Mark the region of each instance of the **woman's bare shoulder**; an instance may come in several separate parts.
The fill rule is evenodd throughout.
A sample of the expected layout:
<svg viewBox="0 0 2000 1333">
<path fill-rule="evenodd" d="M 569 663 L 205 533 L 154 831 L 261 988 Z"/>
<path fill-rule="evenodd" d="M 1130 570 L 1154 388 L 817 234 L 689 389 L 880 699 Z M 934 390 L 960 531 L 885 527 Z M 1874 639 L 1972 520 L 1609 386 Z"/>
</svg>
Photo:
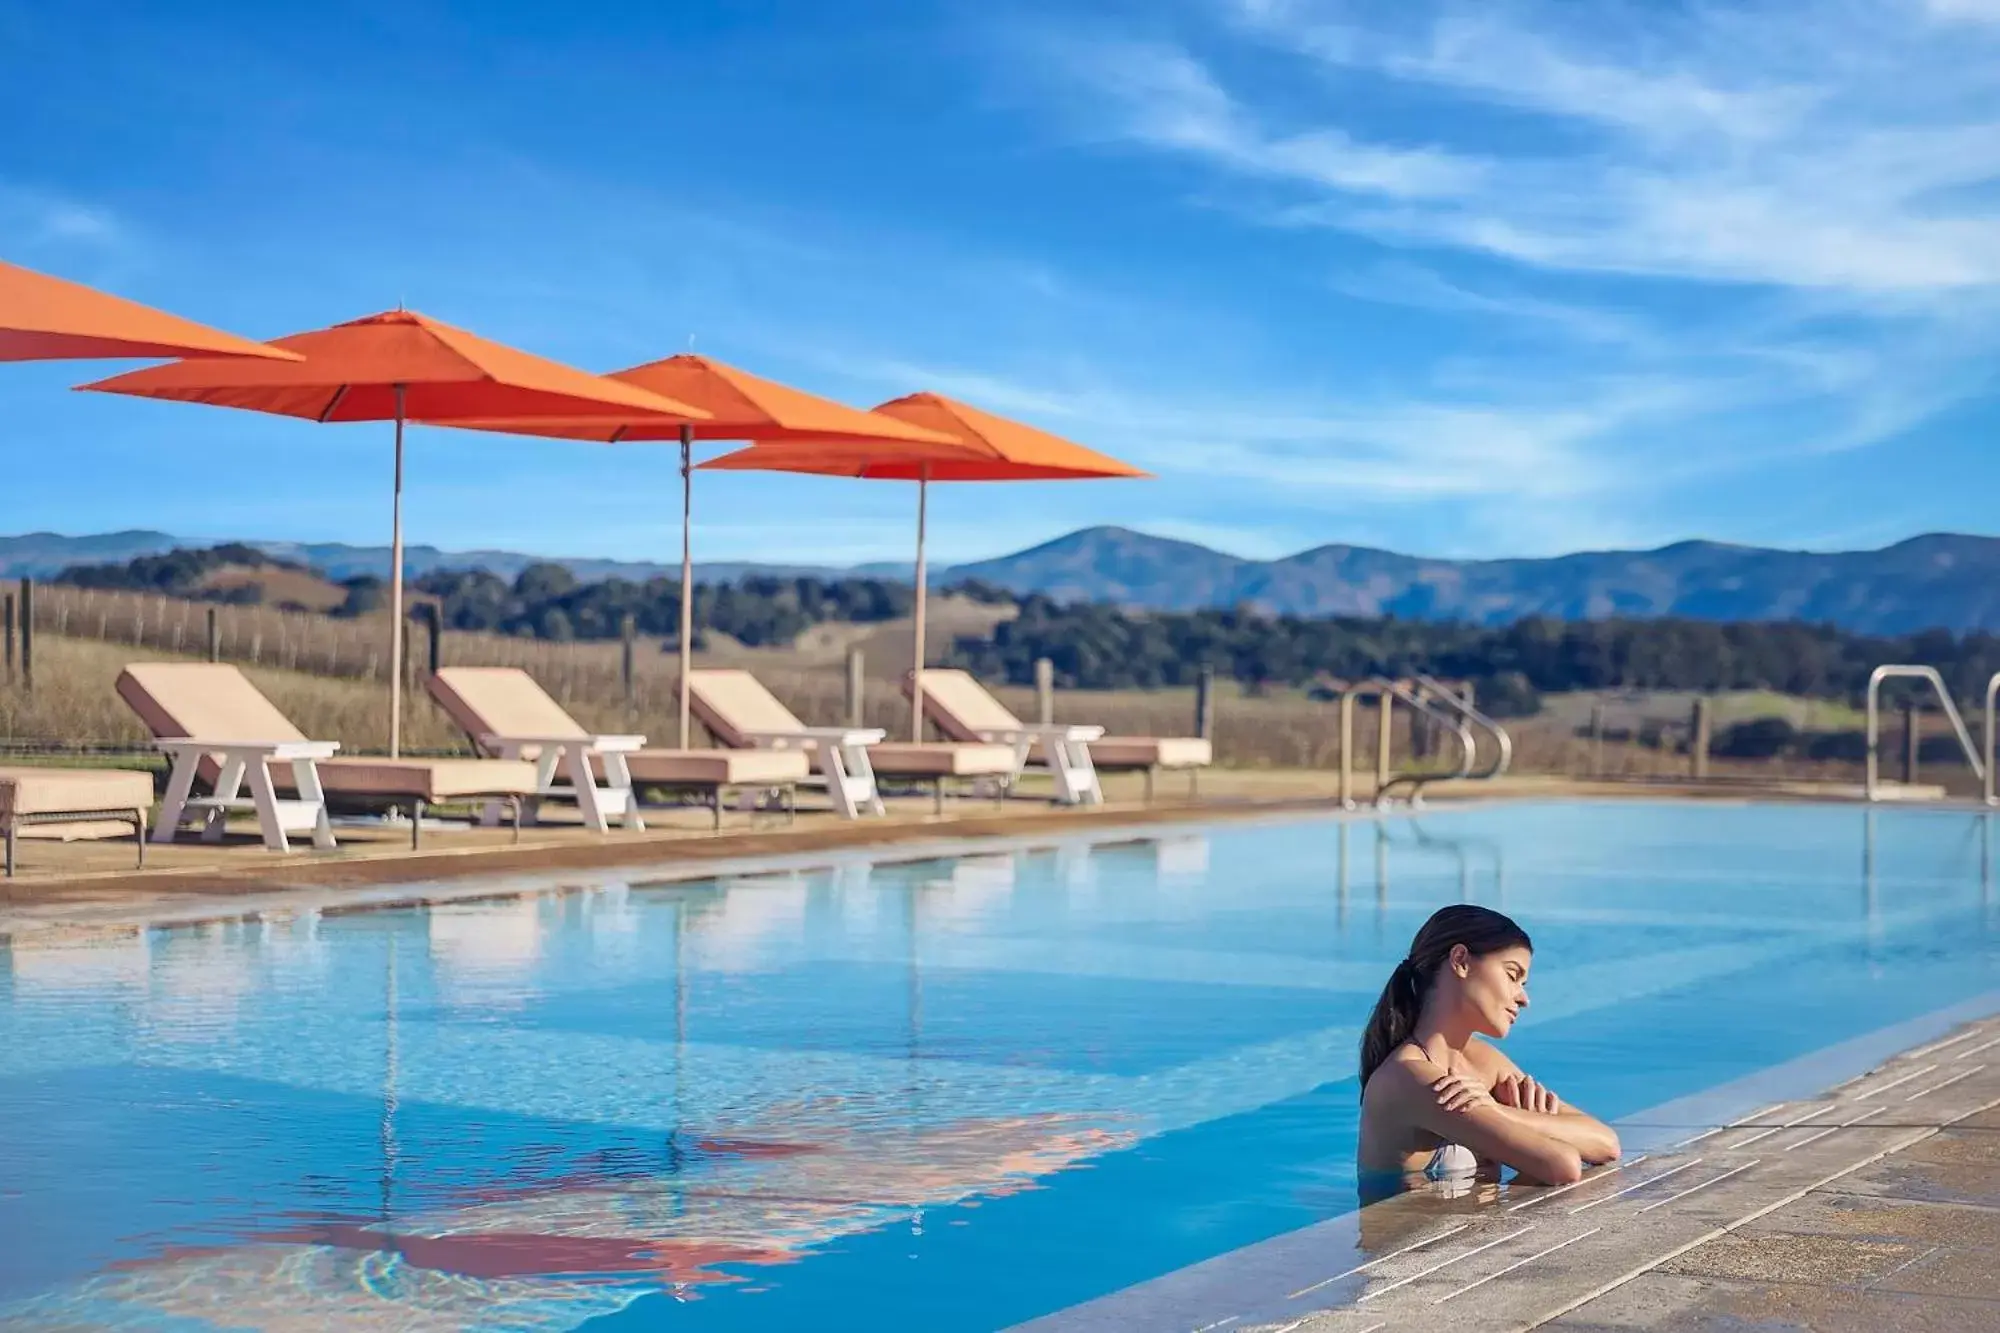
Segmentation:
<svg viewBox="0 0 2000 1333">
<path fill-rule="evenodd" d="M 1364 1090 L 1364 1098 L 1377 1097 L 1400 1100 L 1428 1092 L 1429 1086 L 1446 1072 L 1436 1065 L 1416 1046 L 1407 1044 L 1385 1058 L 1371 1076 Z"/>
</svg>

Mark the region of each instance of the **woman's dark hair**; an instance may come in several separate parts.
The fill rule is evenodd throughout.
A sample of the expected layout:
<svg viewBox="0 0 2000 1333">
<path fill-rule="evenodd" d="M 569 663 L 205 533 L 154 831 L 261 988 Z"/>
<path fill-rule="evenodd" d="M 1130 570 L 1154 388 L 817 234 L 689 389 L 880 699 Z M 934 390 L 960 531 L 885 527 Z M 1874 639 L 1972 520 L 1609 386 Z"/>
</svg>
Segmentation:
<svg viewBox="0 0 2000 1333">
<path fill-rule="evenodd" d="M 1433 980 L 1455 946 L 1464 945 L 1472 955 L 1482 956 L 1515 946 L 1532 951 L 1532 943 L 1525 931 L 1506 915 L 1478 905 L 1458 904 L 1438 909 L 1417 932 L 1406 958 L 1396 965 L 1375 1006 L 1362 1036 L 1360 1077 L 1363 1090 L 1376 1068 L 1410 1038 Z"/>
</svg>

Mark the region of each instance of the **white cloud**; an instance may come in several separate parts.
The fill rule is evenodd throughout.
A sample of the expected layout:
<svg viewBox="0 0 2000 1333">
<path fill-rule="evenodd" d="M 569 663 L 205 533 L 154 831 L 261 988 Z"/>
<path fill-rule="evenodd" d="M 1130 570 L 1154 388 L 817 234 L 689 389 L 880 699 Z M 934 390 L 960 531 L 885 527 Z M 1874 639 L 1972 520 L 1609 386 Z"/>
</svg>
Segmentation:
<svg viewBox="0 0 2000 1333">
<path fill-rule="evenodd" d="M 1295 181 L 1329 189 L 1399 199 L 1451 198 L 1477 187 L 1484 172 L 1483 165 L 1428 146 L 1398 146 L 1360 142 L 1337 128 L 1323 127 L 1292 133 L 1273 133 L 1263 128 L 1186 52 L 1160 44 L 1111 40 L 1057 46 L 1058 62 L 1113 102 L 1123 136 L 1203 157 L 1247 174 Z"/>
<path fill-rule="evenodd" d="M 58 248 L 108 250 L 123 247 L 131 238 L 125 225 L 110 209 L 39 188 L 0 181 L 0 240 L 13 255 Z"/>
<path fill-rule="evenodd" d="M 1967 21 L 2000 23 L 2000 0 L 1923 0 L 1924 7 L 1933 18 L 1949 21 Z"/>
<path fill-rule="evenodd" d="M 1257 97 L 1250 79 L 1233 92 L 1188 48 L 1078 38 L 1068 62 L 1102 100 L 1104 133 L 1230 171 L 1301 187 L 1266 214 L 1274 222 L 1331 226 L 1390 239 L 1474 250 L 1549 268 L 1851 290 L 1940 290 L 2000 283 L 2000 35 L 1911 22 L 1906 0 L 1689 8 L 1472 3 L 1420 4 L 1395 28 L 1360 27 L 1346 4 L 1236 0 L 1233 31 L 1280 57 L 1320 69 L 1331 110 L 1302 125 L 1298 108 Z M 1393 144 L 1366 130 L 1366 103 L 1347 95 L 1358 72 L 1454 100 L 1434 121 L 1464 143 Z M 1546 121 L 1533 147 L 1503 151 L 1481 133 L 1480 103 Z"/>
<path fill-rule="evenodd" d="M 1541 298 L 1515 291 L 1476 288 L 1452 281 L 1432 269 L 1404 261 L 1339 272 L 1328 281 L 1333 290 L 1347 296 L 1375 303 L 1455 314 L 1502 317 L 1509 320 L 1537 323 L 1587 341 L 1638 345 L 1654 343 L 1654 338 L 1640 320 L 1626 312 L 1598 306 Z"/>
<path fill-rule="evenodd" d="M 1677 511 L 1659 498 L 1790 461 L 1881 446 L 1988 388 L 2000 336 L 2000 30 L 1969 22 L 2000 16 L 2000 0 L 1709 0 L 1674 7 L 1623 0 L 1415 0 L 1395 8 L 1342 0 L 1207 0 L 1170 43 L 1091 30 L 1050 38 L 1074 80 L 1054 106 L 1083 147 L 1124 146 L 1194 164 L 1217 180 L 1191 202 L 1258 226 L 1288 229 L 1291 250 L 1317 229 L 1334 234 L 1322 283 L 1329 295 L 1461 317 L 1391 390 L 1240 416 L 1182 400 L 1155 422 L 1137 404 L 1070 406 L 1071 418 L 1127 427 L 1143 461 L 1347 506 L 1446 511 L 1496 541 L 1550 521 L 1578 540 L 1647 533 Z M 1364 260 L 1349 235 L 1396 247 L 1402 256 Z"/>
</svg>

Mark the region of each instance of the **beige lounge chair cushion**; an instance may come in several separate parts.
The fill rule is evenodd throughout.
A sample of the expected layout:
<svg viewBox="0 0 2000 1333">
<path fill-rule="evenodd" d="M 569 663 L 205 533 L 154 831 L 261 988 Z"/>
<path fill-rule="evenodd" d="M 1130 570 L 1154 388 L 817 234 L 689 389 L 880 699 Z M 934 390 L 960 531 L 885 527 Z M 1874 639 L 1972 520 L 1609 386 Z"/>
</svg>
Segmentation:
<svg viewBox="0 0 2000 1333">
<path fill-rule="evenodd" d="M 1104 737 L 1088 744 L 1093 764 L 1101 769 L 1146 768 L 1180 769 L 1210 766 L 1214 760 L 1211 741 L 1199 738 Z"/>
<path fill-rule="evenodd" d="M 960 669 L 926 668 L 923 673 L 924 711 L 942 733 L 959 741 L 978 741 L 982 735 L 1022 730 L 1024 724 L 968 673 Z M 913 691 L 907 676 L 903 684 L 906 695 Z"/>
<path fill-rule="evenodd" d="M 810 760 L 803 750 L 645 749 L 629 753 L 626 758 L 635 785 L 654 784 L 669 786 L 679 784 L 699 787 L 797 783 L 810 775 Z M 592 755 L 592 765 L 601 781 L 604 774 L 603 756 Z"/>
<path fill-rule="evenodd" d="M 923 673 L 925 712 L 944 734 L 968 740 L 987 734 L 1021 730 L 1023 724 L 982 685 L 964 670 L 926 668 Z M 1212 743 L 1195 738 L 1105 737 L 1088 743 L 1094 766 L 1105 768 L 1191 768 L 1212 764 Z M 1047 762 L 1042 745 L 1037 741 L 1029 755 L 1033 762 Z M 905 693 L 912 689 L 906 677 Z"/>
<path fill-rule="evenodd" d="M 1014 750 L 1008 745 L 974 742 L 915 743 L 911 742 L 885 742 L 868 747 L 870 762 L 878 776 L 903 777 L 970 777 L 1011 775 L 1014 768 Z"/>
<path fill-rule="evenodd" d="M 163 739 L 197 738 L 239 742 L 284 742 L 308 740 L 234 665 L 223 663 L 137 663 L 126 666 L 115 684 L 120 697 L 136 712 L 155 737 Z"/>
<path fill-rule="evenodd" d="M 69 812 L 120 810 L 149 810 L 155 801 L 152 774 L 127 770 L 65 769 L 25 765 L 0 767 L 0 816 L 57 814 Z"/>
<path fill-rule="evenodd" d="M 323 789 L 329 795 L 405 797 L 434 802 L 470 797 L 531 795 L 537 791 L 535 766 L 524 760 L 452 758 L 396 758 L 359 756 L 321 760 L 316 765 Z M 289 765 L 272 765 L 275 786 L 289 789 L 292 785 Z"/>
<path fill-rule="evenodd" d="M 735 749 L 755 746 L 755 733 L 804 731 L 806 726 L 748 671 L 739 669 L 700 669 L 688 673 L 690 708 L 722 743 Z"/>
<path fill-rule="evenodd" d="M 462 730 L 477 740 L 488 735 L 500 738 L 571 738 L 582 740 L 591 736 L 529 674 L 517 668 L 473 667 L 445 667 L 430 676 L 425 684 L 432 696 Z"/>
<path fill-rule="evenodd" d="M 213 740 L 217 742 L 279 742 L 308 740 L 234 665 L 207 663 L 142 663 L 128 665 L 118 678 L 116 689 L 158 738 Z M 330 794 L 411 797 L 432 801 L 464 796 L 532 794 L 535 790 L 534 767 L 526 761 L 350 757 L 317 761 L 323 788 Z M 275 760 L 267 766 L 278 790 L 295 790 L 291 763 Z M 215 781 L 216 767 L 211 759 L 200 770 L 209 781 Z"/>
</svg>

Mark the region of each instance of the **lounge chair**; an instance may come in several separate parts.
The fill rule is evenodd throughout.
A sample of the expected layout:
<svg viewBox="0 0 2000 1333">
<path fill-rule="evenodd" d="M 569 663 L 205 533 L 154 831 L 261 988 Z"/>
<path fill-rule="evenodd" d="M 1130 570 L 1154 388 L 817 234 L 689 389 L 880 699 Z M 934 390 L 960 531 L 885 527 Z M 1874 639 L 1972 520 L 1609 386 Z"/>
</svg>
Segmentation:
<svg viewBox="0 0 2000 1333">
<path fill-rule="evenodd" d="M 1192 787 L 1199 769 L 1212 763 L 1212 745 L 1206 738 L 1106 737 L 1101 726 L 1025 724 L 966 671 L 926 668 L 923 674 L 924 713 L 943 734 L 956 739 L 993 741 L 1013 746 L 1017 774 L 1030 762 L 1043 762 L 1056 778 L 1058 802 L 1095 804 L 1103 801 L 1098 772 L 1139 771 L 1146 773 L 1146 799 L 1152 799 L 1155 775 L 1164 770 L 1188 770 Z"/>
<path fill-rule="evenodd" d="M 788 813 L 797 784 L 811 774 L 806 754 L 796 751 L 644 748 L 644 736 L 596 734 L 583 729 L 528 673 L 516 668 L 450 667 L 438 669 L 426 682 L 431 696 L 484 754 L 534 762 L 537 776 L 537 799 L 553 796 L 575 799 L 587 824 L 601 831 L 613 817 L 627 828 L 644 829 L 635 788 L 648 786 L 701 792 L 707 796 L 719 830 L 725 796 L 763 790 L 779 793 Z M 568 785 L 556 786 L 558 775 L 568 778 Z"/>
<path fill-rule="evenodd" d="M 807 727 L 747 670 L 704 669 L 689 673 L 690 707 L 721 743 L 732 748 L 793 750 L 815 755 L 836 808 L 845 819 L 885 813 L 877 786 L 878 776 L 927 783 L 933 791 L 935 809 L 941 812 L 947 784 L 961 779 L 991 784 L 1003 794 L 1014 770 L 1012 752 L 1003 746 L 980 743 L 888 743 L 881 728 Z"/>
<path fill-rule="evenodd" d="M 108 769 L 72 769 L 32 766 L 0 766 L 0 835 L 4 835 L 4 870 L 9 879 L 16 874 L 17 841 L 23 829 L 46 828 L 62 839 L 116 836 L 129 832 L 137 844 L 137 864 L 143 869 L 147 814 L 155 799 L 151 773 Z"/>
<path fill-rule="evenodd" d="M 116 690 L 152 731 L 157 746 L 172 758 L 172 769 L 153 841 L 170 843 L 185 819 L 201 819 L 204 841 L 220 840 L 229 813 L 254 810 L 267 849 L 289 851 L 288 833 L 309 831 L 317 848 L 336 846 L 328 814 L 328 799 L 409 811 L 412 848 L 418 847 L 425 807 L 448 801 L 497 801 L 511 808 L 517 837 L 522 800 L 537 791 L 535 768 L 526 762 L 494 759 L 335 757 L 339 743 L 308 740 L 233 664 L 143 663 L 129 665 L 118 678 Z M 197 775 L 211 783 L 210 796 L 192 795 Z M 277 796 L 280 786 L 294 793 L 288 800 Z M 239 795 L 247 783 L 251 796 Z"/>
</svg>

